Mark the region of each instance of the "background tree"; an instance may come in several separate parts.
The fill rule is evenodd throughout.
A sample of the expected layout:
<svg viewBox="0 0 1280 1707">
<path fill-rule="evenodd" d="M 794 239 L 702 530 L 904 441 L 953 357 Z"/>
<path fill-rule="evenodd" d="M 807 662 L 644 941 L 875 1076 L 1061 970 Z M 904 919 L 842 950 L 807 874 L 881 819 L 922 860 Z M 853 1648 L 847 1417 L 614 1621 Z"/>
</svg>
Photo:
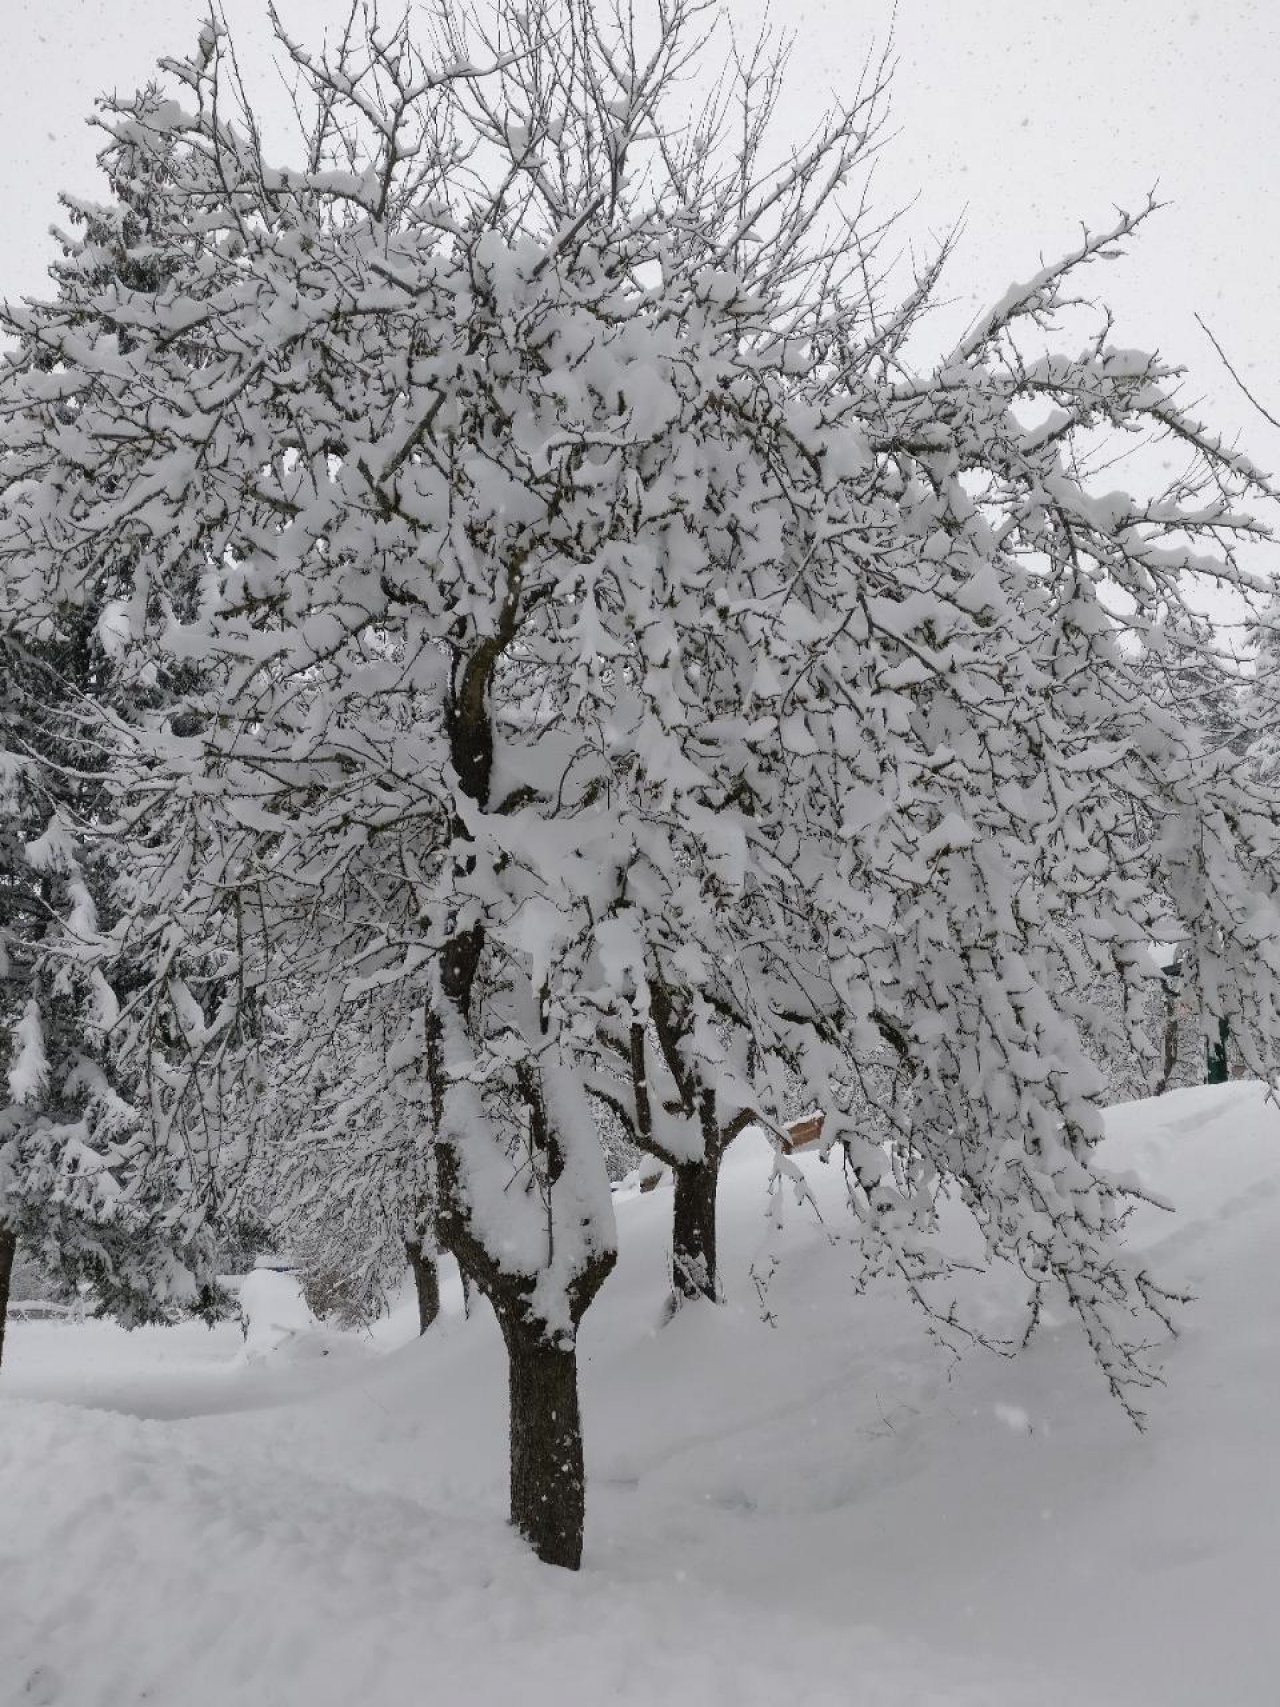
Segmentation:
<svg viewBox="0 0 1280 1707">
<path fill-rule="evenodd" d="M 1224 633 L 1186 604 L 1172 602 L 1162 620 L 1146 632 L 1143 649 L 1151 697 L 1155 702 L 1172 707 L 1185 729 L 1184 741 L 1201 767 L 1219 766 L 1234 772 L 1250 746 L 1250 689 L 1245 660 L 1234 655 Z M 1160 972 L 1159 999 L 1163 1007 L 1165 1049 L 1154 1089 L 1159 1094 L 1179 1083 L 1224 1083 L 1229 1077 L 1230 1020 L 1218 1011 L 1198 1012 L 1183 984 L 1181 956 L 1176 941 L 1156 949 L 1157 957 L 1167 958 Z M 1151 1082 L 1148 1077 L 1137 1082 L 1144 1091 Z"/>
<path fill-rule="evenodd" d="M 250 1194 L 270 1209 L 280 1239 L 296 1260 L 310 1308 L 319 1316 L 335 1313 L 348 1324 L 368 1324 L 384 1311 L 410 1268 L 418 1307 L 420 1333 L 425 1333 L 440 1313 L 440 1283 L 430 1156 L 416 1140 L 422 1111 L 402 1094 L 402 1081 L 389 1052 L 385 1026 L 396 1023 L 393 1013 L 376 1012 L 369 998 L 344 1004 L 339 1015 L 317 1025 L 314 1005 L 302 991 L 292 998 L 277 997 L 269 1019 L 270 1042 L 263 1053 L 260 1093 L 253 1120 L 257 1138 Z"/>
<path fill-rule="evenodd" d="M 0 1354 L 14 1260 L 21 1243 L 66 1295 L 88 1290 L 97 1306 L 131 1325 L 200 1304 L 209 1242 L 185 1232 L 141 1141 L 136 1072 L 120 1062 L 108 1035 L 120 1008 L 111 938 L 111 852 L 76 833 L 93 820 L 102 792 L 101 749 L 84 731 L 84 682 L 97 673 L 72 630 L 30 650 L 8 635 L 0 640 L 3 680 L 0 686 L 0 968 L 0 1029 L 7 1094 L 0 1108 Z"/>
<path fill-rule="evenodd" d="M 93 717 L 129 715 L 164 699 L 170 679 L 150 669 L 135 677 L 121 667 L 119 633 L 124 599 L 148 595 L 136 573 L 127 531 L 99 535 L 96 561 L 56 611 L 24 634 L 6 622 L 2 641 L 5 678 L 0 700 L 4 827 L 0 872 L 4 1012 L 0 1024 L 11 1092 L 0 1150 L 0 1295 L 7 1295 L 7 1269 L 21 1238 L 65 1290 L 88 1286 L 100 1306 L 128 1322 L 169 1314 L 178 1300 L 216 1307 L 211 1240 L 200 1228 L 188 1228 L 168 1191 L 173 1167 L 158 1167 L 138 1140 L 138 1065 L 123 1062 L 108 1035 L 133 980 L 121 943 L 106 768 L 109 745 Z M 182 265 L 184 230 L 168 217 L 169 163 L 163 147 L 136 148 L 127 133 L 115 137 L 99 160 L 115 199 L 104 207 L 64 196 L 70 226 L 51 271 L 59 294 L 47 311 L 64 336 L 94 322 L 79 306 L 90 296 L 155 295 Z M 8 325 L 19 341 L 6 360 L 34 378 L 44 413 L 74 435 L 77 417 L 75 394 L 64 389 L 57 339 L 47 340 L 39 313 Z M 29 422 L 20 414 L 8 417 L 9 445 L 21 445 Z M 116 328 L 114 346 L 125 355 L 133 348 L 127 327 Z M 160 97 L 153 86 L 139 97 L 139 111 L 154 110 Z M 115 489 L 108 475 L 99 488 L 104 500 Z M 23 572 L 9 565 L 9 592 Z M 168 676 L 181 678 L 185 665 L 176 661 Z M 187 341 L 188 360 L 198 357 L 195 339 Z"/>
</svg>

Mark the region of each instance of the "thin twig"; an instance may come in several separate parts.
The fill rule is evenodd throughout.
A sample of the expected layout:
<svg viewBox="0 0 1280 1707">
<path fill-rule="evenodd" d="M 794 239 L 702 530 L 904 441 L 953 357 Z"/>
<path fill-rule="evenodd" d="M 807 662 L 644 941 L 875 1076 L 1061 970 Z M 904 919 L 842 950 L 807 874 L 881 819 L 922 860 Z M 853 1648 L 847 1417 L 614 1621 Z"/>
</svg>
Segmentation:
<svg viewBox="0 0 1280 1707">
<path fill-rule="evenodd" d="M 1199 313 L 1195 312 L 1195 318 L 1210 341 L 1226 369 L 1240 390 L 1269 423 L 1280 429 L 1280 420 L 1265 407 L 1260 402 L 1248 388 L 1228 358 L 1221 344 Z"/>
</svg>

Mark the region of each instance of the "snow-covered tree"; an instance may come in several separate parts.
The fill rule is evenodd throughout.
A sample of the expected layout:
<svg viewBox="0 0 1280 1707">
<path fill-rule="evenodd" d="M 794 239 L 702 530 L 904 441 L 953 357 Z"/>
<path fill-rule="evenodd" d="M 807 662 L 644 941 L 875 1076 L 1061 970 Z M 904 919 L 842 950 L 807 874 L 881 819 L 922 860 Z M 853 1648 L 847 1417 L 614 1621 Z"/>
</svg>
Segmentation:
<svg viewBox="0 0 1280 1707">
<path fill-rule="evenodd" d="M 1149 991 L 1149 941 L 1178 932 L 1188 978 L 1266 1072 L 1280 1031 L 1275 814 L 1240 767 L 1207 759 L 1176 708 L 1151 705 L 1139 648 L 1188 577 L 1250 588 L 1233 543 L 1260 531 L 1241 506 L 1262 478 L 1179 407 L 1161 361 L 1111 344 L 1109 324 L 1070 354 L 1045 345 L 1085 273 L 1140 223 L 1128 214 L 1004 297 L 953 350 L 920 353 L 934 268 L 895 310 L 879 300 L 870 227 L 842 204 L 877 133 L 878 82 L 773 164 L 764 124 L 777 83 L 760 58 L 739 65 L 709 104 L 691 82 L 710 13 L 670 0 L 642 27 L 625 8 L 501 2 L 483 17 L 442 6 L 422 52 L 404 27 L 346 38 L 327 61 L 285 42 L 308 132 L 296 166 L 276 168 L 235 95 L 225 35 L 208 25 L 194 60 L 165 64 L 178 98 L 108 104 L 103 121 L 119 144 L 163 160 L 169 221 L 188 235 L 182 264 L 159 290 L 95 287 L 6 314 L 46 366 L 14 362 L 0 381 L 8 431 L 0 551 L 15 608 L 33 625 L 81 598 L 107 547 L 126 543 L 135 592 L 118 609 L 125 657 L 175 691 L 113 729 L 135 843 L 127 893 L 154 967 L 124 1029 L 153 1064 L 156 1133 L 213 1174 L 239 1165 L 262 1081 L 264 1013 L 289 1028 L 273 1069 L 326 1092 L 301 1136 L 346 1135 L 348 1170 L 400 1152 L 441 1240 L 493 1304 L 510 1356 L 512 1518 L 545 1560 L 578 1564 L 584 1503 L 576 1330 L 616 1259 L 599 1110 L 677 1170 L 676 1286 L 715 1291 L 714 1182 L 725 1144 L 749 1121 L 778 1133 L 807 1104 L 825 1109 L 824 1143 L 841 1147 L 866 1264 L 902 1272 L 925 1304 L 949 1263 L 933 1235 L 939 1194 L 959 1194 L 994 1257 L 1020 1265 L 1033 1298 L 1062 1287 L 1113 1389 L 1130 1405 L 1170 1298 L 1114 1238 L 1124 1192 L 1095 1166 L 1101 1082 L 1090 1052 L 1151 1039 L 1093 999 L 1100 973 Z M 1099 488 L 1089 458 L 1114 429 L 1169 434 L 1193 460 L 1187 477 L 1146 498 Z"/>
<path fill-rule="evenodd" d="M 0 1035 L 9 1079 L 0 1150 L 0 1345 L 9 1265 L 21 1239 L 65 1287 L 89 1285 L 98 1306 L 131 1323 L 197 1301 L 211 1249 L 203 1232 L 188 1236 L 141 1144 L 137 1066 L 121 1063 L 109 1035 L 133 975 L 112 927 L 120 921 L 114 879 L 116 846 L 105 830 L 107 752 L 99 719 L 108 708 L 155 701 L 162 686 L 153 671 L 143 681 L 125 679 L 116 668 L 119 595 L 138 591 L 126 542 L 102 539 L 98 562 L 72 598 L 23 631 L 7 622 L 0 640 L 0 772 L 3 776 L 0 949 L 4 973 Z M 58 320 L 69 328 L 85 291 L 157 291 L 175 267 L 163 244 L 163 151 L 148 150 L 145 160 L 120 138 L 101 162 L 120 200 L 107 209 L 63 198 L 73 228 L 52 271 L 60 288 Z M 62 387 L 61 363 L 32 320 L 7 360 L 36 383 L 43 409 L 74 431 L 75 401 Z M 25 423 L 13 417 L 14 443 L 21 442 Z"/>
<path fill-rule="evenodd" d="M 277 991 L 270 1009 L 265 1043 L 259 1054 L 261 1087 L 254 1112 L 255 1143 L 250 1190 L 297 1263 L 308 1301 L 317 1315 L 326 1315 L 324 1294 L 347 1320 L 369 1322 L 380 1314 L 410 1267 L 418 1300 L 420 1332 L 426 1332 L 439 1314 L 440 1296 L 429 1152 L 416 1134 L 422 1115 L 403 1094 L 401 1075 L 389 1047 L 400 1020 L 367 996 L 317 1024 L 316 1004 L 300 992 L 291 997 Z"/>
<path fill-rule="evenodd" d="M 1251 698 L 1257 698 L 1241 659 L 1235 654 L 1230 635 L 1191 608 L 1171 601 L 1164 615 L 1143 634 L 1144 678 L 1153 703 L 1170 710 L 1181 731 L 1179 742 L 1203 773 L 1218 767 L 1229 773 L 1240 771 L 1239 761 L 1251 746 Z M 1133 1097 L 1154 1089 L 1158 1094 L 1182 1084 L 1224 1081 L 1229 1075 L 1230 1022 L 1217 1006 L 1200 1013 L 1195 995 L 1183 986 L 1181 955 L 1173 925 L 1173 938 L 1154 949 L 1160 972 L 1154 1003 L 1159 1007 L 1163 1044 L 1154 1081 L 1147 1060 L 1128 1051 L 1128 1072 L 1121 1066 L 1119 1075 Z M 1150 818 L 1146 827 L 1152 839 L 1159 833 L 1159 821 Z"/>
<path fill-rule="evenodd" d="M 1248 762 L 1261 785 L 1275 794 L 1280 794 L 1280 594 L 1274 591 L 1252 623 L 1250 636 L 1251 670 L 1243 698 L 1241 721 L 1249 737 Z"/>
<path fill-rule="evenodd" d="M 131 1324 L 199 1303 L 191 1249 L 156 1188 L 157 1176 L 141 1143 L 137 1072 L 121 1067 L 109 1038 L 121 1001 L 110 934 L 111 858 L 79 832 L 91 821 L 103 779 L 93 774 L 94 744 L 83 739 L 84 658 L 93 651 L 66 632 L 33 650 L 7 635 L 0 642 L 0 1038 L 7 1092 L 0 1106 L 0 1353 L 12 1264 L 21 1242 L 67 1292 L 86 1287 L 98 1307 Z"/>
</svg>

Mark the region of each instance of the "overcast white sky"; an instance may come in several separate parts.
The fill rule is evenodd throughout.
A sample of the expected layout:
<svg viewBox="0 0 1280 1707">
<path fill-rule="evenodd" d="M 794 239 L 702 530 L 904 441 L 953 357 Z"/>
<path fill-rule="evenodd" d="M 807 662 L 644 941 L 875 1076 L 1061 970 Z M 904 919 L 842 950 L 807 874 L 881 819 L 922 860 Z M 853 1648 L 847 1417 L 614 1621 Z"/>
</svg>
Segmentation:
<svg viewBox="0 0 1280 1707">
<path fill-rule="evenodd" d="M 895 17 L 889 0 L 773 0 L 772 17 L 797 35 L 786 115 L 799 133 L 829 93 L 850 93 L 868 49 L 884 42 L 893 21 L 898 67 L 893 103 L 894 138 L 882 157 L 877 185 L 884 205 L 914 200 L 903 234 L 922 245 L 963 217 L 966 232 L 947 284 L 961 320 L 1077 240 L 1080 223 L 1104 225 L 1116 204 L 1133 207 L 1153 184 L 1172 205 L 1151 222 L 1128 263 L 1096 272 L 1096 287 L 1118 311 L 1117 342 L 1160 350 L 1189 368 L 1188 389 L 1218 425 L 1237 432 L 1262 466 L 1280 470 L 1280 435 L 1251 410 L 1228 379 L 1194 318 L 1197 309 L 1212 326 L 1249 386 L 1280 416 L 1280 0 L 899 0 Z M 0 0 L 4 92 L 0 113 L 0 295 L 39 292 L 59 188 L 95 193 L 94 134 L 83 122 L 100 90 L 145 82 L 157 57 L 190 48 L 208 0 Z M 264 0 L 224 0 L 245 60 L 265 64 L 270 42 Z M 344 0 L 281 0 L 285 18 L 307 40 L 317 40 Z M 727 0 L 734 21 L 749 31 L 762 12 L 761 0 Z"/>
</svg>

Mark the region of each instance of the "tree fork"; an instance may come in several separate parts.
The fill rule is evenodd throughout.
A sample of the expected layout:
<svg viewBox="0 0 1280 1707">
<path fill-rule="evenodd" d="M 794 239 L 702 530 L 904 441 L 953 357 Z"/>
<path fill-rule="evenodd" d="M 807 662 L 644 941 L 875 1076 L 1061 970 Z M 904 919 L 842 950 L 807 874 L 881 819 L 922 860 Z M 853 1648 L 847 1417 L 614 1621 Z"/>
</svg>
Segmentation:
<svg viewBox="0 0 1280 1707">
<path fill-rule="evenodd" d="M 717 1195 L 719 1171 L 728 1146 L 759 1117 L 754 1109 L 742 1109 L 723 1128 L 717 1124 L 714 1097 L 704 1092 L 701 1111 L 705 1157 L 695 1161 L 670 1161 L 674 1177 L 672 1254 L 673 1306 L 702 1296 L 718 1303 L 721 1298 L 718 1273 L 717 1238 Z"/>
</svg>

